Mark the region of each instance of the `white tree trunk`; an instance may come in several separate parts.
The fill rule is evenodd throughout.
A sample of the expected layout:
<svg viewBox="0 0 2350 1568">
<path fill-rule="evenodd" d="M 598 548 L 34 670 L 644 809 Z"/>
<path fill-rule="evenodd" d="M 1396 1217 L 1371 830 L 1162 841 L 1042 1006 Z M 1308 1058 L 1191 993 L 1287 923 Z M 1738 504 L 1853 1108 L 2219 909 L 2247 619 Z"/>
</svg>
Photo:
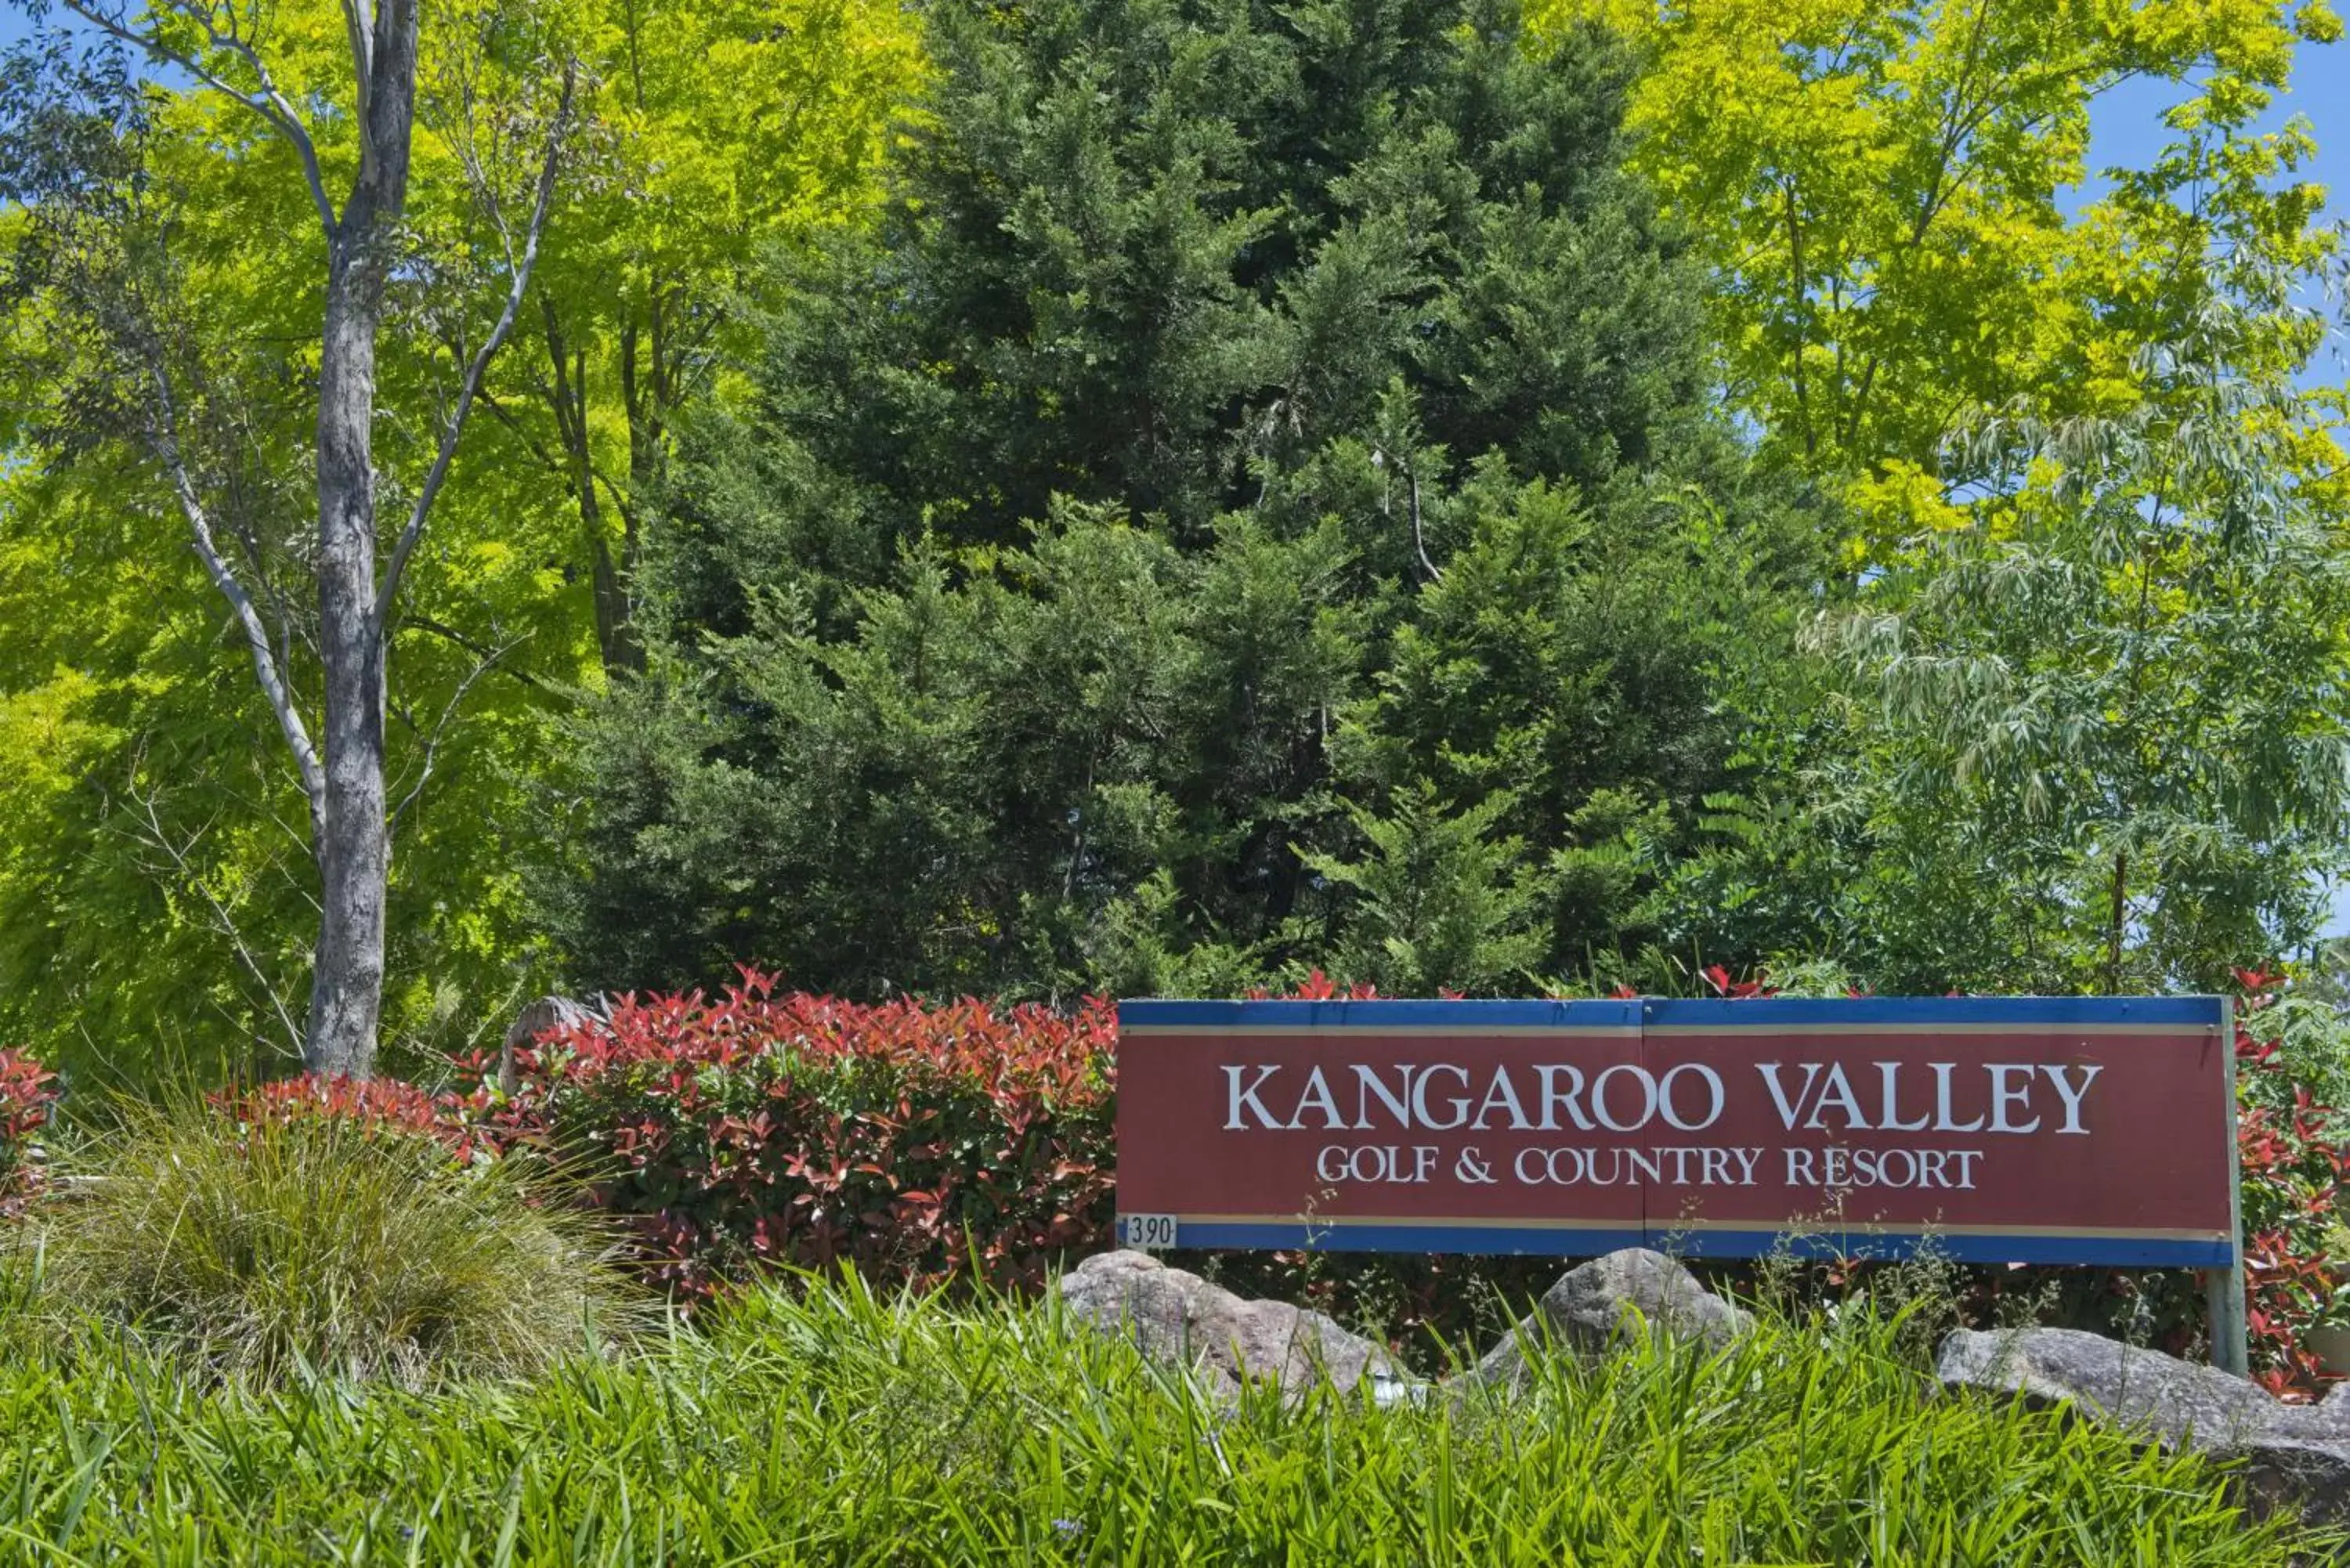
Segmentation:
<svg viewBox="0 0 2350 1568">
<path fill-rule="evenodd" d="M 362 152 L 359 176 L 332 230 L 321 345 L 317 469 L 324 786 L 317 807 L 315 851 L 321 886 L 321 919 L 304 1049 L 306 1069 L 320 1075 L 367 1076 L 374 1066 L 385 962 L 385 923 L 390 850 L 385 781 L 386 649 L 377 577 L 377 508 L 372 449 L 378 341 L 396 228 L 405 207 L 412 138 L 418 39 L 418 0 L 385 0 L 364 30 L 354 27 Z"/>
<path fill-rule="evenodd" d="M 371 450 L 377 333 L 382 311 L 380 260 L 338 244 L 328 293 L 321 360 L 317 460 L 320 650 L 324 666 L 323 791 L 316 818 L 316 857 L 321 885 L 321 919 L 304 1049 L 306 1069 L 321 1075 L 365 1076 L 373 1069 L 384 966 L 385 907 L 390 856 L 384 765 L 385 649 L 375 621 L 377 524 Z"/>
</svg>

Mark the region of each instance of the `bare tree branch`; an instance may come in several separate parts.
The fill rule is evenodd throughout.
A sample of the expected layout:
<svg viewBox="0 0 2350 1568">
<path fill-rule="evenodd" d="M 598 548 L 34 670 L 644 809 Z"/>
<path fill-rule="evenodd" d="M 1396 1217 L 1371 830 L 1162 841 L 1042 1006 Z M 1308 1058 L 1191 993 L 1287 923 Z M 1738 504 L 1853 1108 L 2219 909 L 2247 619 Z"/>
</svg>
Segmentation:
<svg viewBox="0 0 2350 1568">
<path fill-rule="evenodd" d="M 213 584 L 229 603 L 248 642 L 257 679 L 295 760 L 301 784 L 315 815 L 323 809 L 326 784 L 322 763 L 286 681 L 266 628 L 250 595 L 219 549 L 210 518 L 194 486 L 177 441 L 175 408 L 168 377 L 159 364 L 150 367 L 158 399 L 160 419 L 153 443 L 190 529 L 195 549 Z"/>
<path fill-rule="evenodd" d="M 401 629 L 412 628 L 441 638 L 475 655 L 476 659 L 488 659 L 509 649 L 525 639 L 518 639 L 505 648 L 494 649 L 463 632 L 430 617 L 411 612 L 401 617 Z M 561 690 L 525 670 L 509 668 L 504 671 L 514 680 L 548 695 L 561 696 Z"/>
<path fill-rule="evenodd" d="M 188 854 L 211 828 L 209 822 L 182 845 L 175 844 L 161 819 L 156 790 L 141 791 L 134 781 L 126 792 L 143 817 L 143 828 L 133 836 L 167 857 L 182 884 L 194 891 L 211 909 L 214 929 L 229 942 L 236 957 L 273 1010 L 293 1054 L 299 1054 L 304 1033 L 244 938 L 232 913 L 191 861 Z"/>
<path fill-rule="evenodd" d="M 442 709 L 425 742 L 419 774 L 408 791 L 387 815 L 387 831 L 395 834 L 405 813 L 418 799 L 435 770 L 439 747 L 449 724 L 473 684 L 505 655 L 528 639 L 527 634 L 511 639 L 484 653 L 458 684 Z"/>
<path fill-rule="evenodd" d="M 537 436 L 525 426 L 516 413 L 485 388 L 479 395 L 482 405 L 527 448 L 533 457 L 549 472 L 557 474 L 565 473 L 565 464 L 553 454 Z"/>
<path fill-rule="evenodd" d="M 555 191 L 560 154 L 576 93 L 577 63 L 566 59 L 560 101 L 547 135 L 530 220 L 520 255 L 513 264 L 508 295 L 494 328 L 466 367 L 454 405 L 444 424 L 436 456 L 417 494 L 378 592 L 372 616 L 378 636 L 382 634 L 410 560 L 454 457 L 460 438 L 490 363 L 512 330 L 528 286 Z"/>
<path fill-rule="evenodd" d="M 353 65 L 356 88 L 356 116 L 360 124 L 368 123 L 375 57 L 374 42 L 375 11 L 370 0 L 345 0 L 342 7 Z"/>
<path fill-rule="evenodd" d="M 1421 509 L 1420 493 L 1414 465 L 1408 453 L 1395 461 L 1407 480 L 1409 514 L 1415 551 L 1421 567 L 1430 582 L 1442 582 L 1444 575 L 1430 556 L 1426 546 Z M 1375 448 L 1373 453 L 1374 464 L 1388 462 L 1389 455 L 1383 448 Z"/>
<path fill-rule="evenodd" d="M 162 9 L 184 17 L 202 29 L 212 47 L 234 54 L 254 71 L 259 90 L 247 90 L 228 81 L 192 55 L 169 47 L 88 0 L 63 0 L 68 9 L 110 36 L 141 51 L 151 59 L 176 67 L 258 115 L 292 146 L 302 166 L 306 184 L 323 228 L 331 238 L 338 227 L 337 213 L 326 190 L 315 144 L 290 102 L 282 95 L 255 47 L 233 31 L 224 34 L 213 25 L 210 11 L 176 0 L 165 0 Z"/>
<path fill-rule="evenodd" d="M 250 793 L 216 780 L 210 787 L 217 790 L 226 801 L 253 814 L 255 818 L 272 827 L 284 840 L 284 848 L 307 858 L 314 853 L 310 828 L 288 822 L 276 808 L 272 796 L 272 775 L 257 754 L 253 760 L 257 789 Z M 297 879 L 290 884 L 292 893 L 315 914 L 319 911 L 319 899 Z"/>
</svg>

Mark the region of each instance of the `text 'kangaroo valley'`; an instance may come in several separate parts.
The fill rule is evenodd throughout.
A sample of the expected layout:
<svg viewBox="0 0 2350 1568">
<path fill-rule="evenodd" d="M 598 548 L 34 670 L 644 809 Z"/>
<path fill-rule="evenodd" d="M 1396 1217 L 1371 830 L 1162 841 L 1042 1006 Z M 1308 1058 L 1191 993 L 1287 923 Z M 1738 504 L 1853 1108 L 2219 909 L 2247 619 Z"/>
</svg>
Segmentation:
<svg viewBox="0 0 2350 1568">
<path fill-rule="evenodd" d="M 1498 1066 L 1479 1075 L 1455 1064 L 1356 1065 L 1333 1071 L 1279 1064 L 1225 1064 L 1225 1131 L 1641 1132 L 1655 1123 L 1679 1132 L 1701 1132 L 1721 1120 L 1731 1096 L 1731 1084 L 1710 1064 L 1688 1062 L 1656 1071 L 1638 1064 L 1616 1064 L 1590 1075 L 1571 1063 Z M 1883 1060 L 1862 1064 L 1755 1062 L 1751 1091 L 1763 1096 L 1787 1132 L 1922 1132 L 2022 1136 L 2043 1132 L 2086 1136 L 2091 1087 L 2103 1069 L 2098 1064 L 1992 1064 Z"/>
</svg>

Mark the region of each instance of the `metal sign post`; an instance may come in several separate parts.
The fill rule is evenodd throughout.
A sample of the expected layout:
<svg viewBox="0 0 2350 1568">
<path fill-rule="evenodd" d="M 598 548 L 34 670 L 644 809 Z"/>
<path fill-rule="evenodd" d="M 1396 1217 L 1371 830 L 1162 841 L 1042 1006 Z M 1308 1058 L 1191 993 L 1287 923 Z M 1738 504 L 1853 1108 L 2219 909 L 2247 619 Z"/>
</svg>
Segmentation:
<svg viewBox="0 0 2350 1568">
<path fill-rule="evenodd" d="M 2241 1150 L 2236 1133 L 2236 1075 L 2232 1000 L 2220 998 L 2220 1038 L 2224 1042 L 2225 1112 L 2229 1158 L 2230 1232 L 2234 1243 L 2227 1266 L 2207 1270 L 2204 1274 L 2210 1364 L 2239 1376 L 2249 1376 L 2249 1331 L 2246 1311 L 2246 1283 L 2241 1244 Z"/>
</svg>

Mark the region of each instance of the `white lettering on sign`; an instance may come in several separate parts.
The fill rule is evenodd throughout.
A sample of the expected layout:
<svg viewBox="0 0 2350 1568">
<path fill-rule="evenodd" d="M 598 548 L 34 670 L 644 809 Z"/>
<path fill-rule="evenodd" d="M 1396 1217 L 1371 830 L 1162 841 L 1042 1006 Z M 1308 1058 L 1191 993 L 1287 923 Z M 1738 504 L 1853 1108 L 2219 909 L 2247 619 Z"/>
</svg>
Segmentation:
<svg viewBox="0 0 2350 1568">
<path fill-rule="evenodd" d="M 1482 1077 L 1456 1063 L 1353 1064 L 1336 1077 L 1318 1064 L 1301 1071 L 1282 1064 L 1225 1064 L 1225 1132 L 1357 1132 L 1560 1131 L 1637 1133 L 1659 1123 L 1681 1134 L 1703 1131 L 1722 1119 L 1731 1094 L 1720 1073 L 1701 1063 L 1682 1063 L 1659 1073 L 1631 1062 L 1613 1064 L 1589 1077 L 1576 1065 L 1555 1063 L 1496 1066 Z M 1849 1068 L 1844 1062 L 1753 1063 L 1773 1110 L 1786 1131 L 2027 1135 L 2043 1130 L 2085 1136 L 2090 1091 L 2104 1068 L 2098 1064 L 1985 1064 L 1961 1071 L 1957 1063 L 1886 1061 Z"/>
<path fill-rule="evenodd" d="M 1783 1149 L 1786 1185 L 1837 1189 L 1881 1188 L 1911 1189 L 1974 1189 L 1974 1162 L 1983 1158 L 1983 1151 L 1972 1149 L 1867 1149 L 1832 1146 L 1819 1149 L 1791 1147 Z"/>
<path fill-rule="evenodd" d="M 2085 1134 L 2082 1115 L 2088 1088 L 2102 1070 L 2098 1064 L 1989 1064 L 1978 1069 L 1983 1075 L 1982 1094 L 1970 1104 L 1986 1107 L 1966 1121 L 1957 1119 L 1952 1077 L 1957 1063 L 1924 1063 L 1933 1077 L 1935 1111 L 1931 1117 L 1903 1118 L 1904 1085 L 1911 1063 L 1877 1061 L 1877 1085 L 1873 1103 L 1856 1088 L 1843 1064 L 1799 1063 L 1800 1081 L 1783 1076 L 1783 1063 L 1754 1064 L 1783 1127 L 1829 1131 L 1922 1131 L 2028 1135 L 2042 1126 L 2034 1088 L 2044 1074 L 2063 1118 L 2062 1133 Z"/>
<path fill-rule="evenodd" d="M 1477 1113 L 1472 1127 L 1480 1131 L 1489 1130 L 1489 1117 L 1498 1106 L 1508 1111 L 1510 1129 L 1519 1131 L 1531 1130 L 1532 1127 L 1520 1102 L 1511 1075 L 1506 1072 L 1496 1072 Z"/>
<path fill-rule="evenodd" d="M 2084 1064 L 2077 1069 L 2082 1075 L 2078 1088 L 2072 1086 L 2065 1076 L 2066 1067 L 2050 1064 L 2044 1068 L 2063 1102 L 2064 1123 L 2057 1129 L 2060 1134 L 2085 1135 L 2086 1130 L 2081 1122 L 2082 1105 L 2091 1083 L 2103 1069 L 2101 1064 Z"/>
<path fill-rule="evenodd" d="M 1286 1125 L 1274 1119 L 1258 1096 L 1258 1092 L 1280 1068 L 1270 1065 L 1258 1068 L 1255 1079 L 1244 1087 L 1242 1083 L 1243 1075 L 1249 1070 L 1245 1065 L 1225 1065 L 1223 1071 L 1227 1078 L 1229 1108 L 1223 1129 L 1229 1131 L 1247 1130 L 1243 1116 L 1243 1107 L 1253 1107 L 1262 1127 L 1271 1130 L 1283 1130 Z"/>
<path fill-rule="evenodd" d="M 1719 1075 L 1710 1067 L 1698 1064 L 1682 1064 L 1667 1071 L 1659 1084 L 1658 1103 L 1666 1122 L 1677 1130 L 1694 1131 L 1709 1127 L 1721 1116 L 1726 1105 L 1725 1086 Z M 1694 1073 L 1702 1079 L 1710 1097 L 1710 1107 L 1702 1116 L 1695 1120 L 1685 1119 L 1676 1113 L 1675 1083 L 1683 1074 Z"/>
<path fill-rule="evenodd" d="M 1316 1174 L 1325 1183 L 1358 1182 L 1423 1184 L 1430 1182 L 1440 1150 L 1436 1146 L 1332 1146 L 1320 1149 L 1316 1162 Z"/>
<path fill-rule="evenodd" d="M 1754 1186 L 1756 1168 L 1764 1151 L 1760 1148 L 1688 1147 L 1666 1147 L 1648 1149 L 1565 1147 L 1521 1149 L 1509 1168 L 1518 1183 L 1533 1186 L 1609 1186 L 1638 1184 L 1688 1186 Z"/>
<path fill-rule="evenodd" d="M 1582 1112 L 1577 1103 L 1583 1089 L 1584 1079 L 1580 1069 L 1571 1064 L 1544 1064 L 1535 1069 L 1542 1086 L 1539 1103 L 1544 1106 L 1539 1129 L 1546 1131 L 1560 1130 L 1555 1112 L 1563 1106 L 1575 1129 L 1585 1131 L 1594 1130 L 1594 1125 Z M 1568 1087 L 1563 1091 L 1557 1087 L 1557 1080 L 1563 1076 L 1567 1080 Z"/>
<path fill-rule="evenodd" d="M 1451 1075 L 1464 1089 L 1470 1080 L 1466 1069 L 1452 1064 L 1440 1064 L 1430 1067 L 1422 1072 L 1412 1091 L 1411 1106 L 1419 1126 L 1433 1130 L 1446 1131 L 1460 1127 L 1467 1118 L 1469 1101 L 1465 1096 L 1453 1097 L 1445 1102 L 1451 1108 L 1450 1119 L 1440 1121 L 1430 1116 L 1427 1097 L 1430 1084 L 1439 1073 Z"/>
</svg>

